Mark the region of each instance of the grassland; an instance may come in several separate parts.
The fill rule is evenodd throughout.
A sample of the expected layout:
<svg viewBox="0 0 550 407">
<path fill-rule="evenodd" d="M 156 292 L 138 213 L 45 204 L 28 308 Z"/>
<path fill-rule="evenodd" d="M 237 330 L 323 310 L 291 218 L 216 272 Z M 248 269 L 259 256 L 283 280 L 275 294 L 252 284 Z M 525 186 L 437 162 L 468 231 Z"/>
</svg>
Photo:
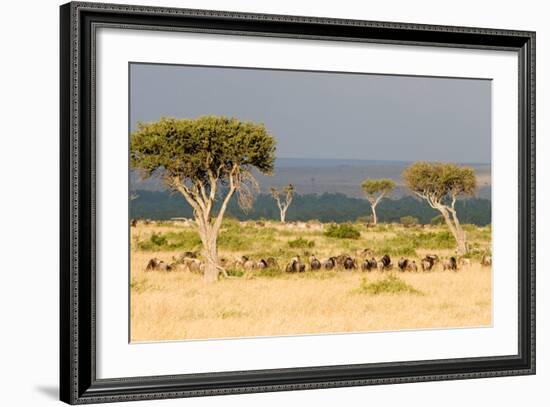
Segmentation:
<svg viewBox="0 0 550 407">
<path fill-rule="evenodd" d="M 472 247 L 471 266 L 462 266 L 458 272 L 437 270 L 430 272 L 373 272 L 324 270 L 293 274 L 274 269 L 262 270 L 230 270 L 232 277 L 210 284 L 204 283 L 201 276 L 179 268 L 169 272 L 145 272 L 146 264 L 153 256 L 171 263 L 172 257 L 185 251 L 200 250 L 200 241 L 192 225 L 167 222 L 147 224 L 140 223 L 131 229 L 131 340 L 138 341 L 175 340 L 252 336 L 262 336 L 386 330 L 482 326 L 491 324 L 491 268 L 479 266 L 479 257 L 490 248 L 491 231 L 489 227 L 465 226 Z M 295 254 L 304 257 L 313 252 L 319 259 L 346 253 L 354 256 L 357 251 L 367 248 L 373 250 L 376 258 L 388 253 L 396 264 L 400 256 L 418 260 L 429 252 L 443 257 L 453 255 L 454 241 L 444 226 L 406 227 L 398 225 L 382 225 L 371 227 L 357 223 L 350 226 L 359 232 L 358 238 L 342 238 L 327 236 L 328 226 L 315 222 L 281 225 L 275 222 L 242 222 L 226 220 L 219 238 L 219 254 L 230 261 L 244 255 L 256 260 L 271 256 L 276 258 L 281 269 Z"/>
</svg>

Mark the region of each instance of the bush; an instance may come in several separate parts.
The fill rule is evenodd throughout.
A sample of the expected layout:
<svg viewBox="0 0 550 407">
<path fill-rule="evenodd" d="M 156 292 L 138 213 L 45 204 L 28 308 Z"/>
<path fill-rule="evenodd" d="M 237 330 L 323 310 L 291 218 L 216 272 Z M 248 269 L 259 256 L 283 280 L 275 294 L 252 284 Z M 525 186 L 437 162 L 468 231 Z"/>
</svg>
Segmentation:
<svg viewBox="0 0 550 407">
<path fill-rule="evenodd" d="M 244 271 L 239 269 L 234 268 L 230 268 L 226 270 L 229 277 L 241 277 L 244 275 Z"/>
<path fill-rule="evenodd" d="M 164 234 L 158 233 L 154 233 L 147 239 L 138 243 L 139 249 L 148 251 L 171 250 L 192 250 L 201 245 L 201 240 L 197 233 L 193 231 L 182 231 L 180 232 L 171 232 Z"/>
<path fill-rule="evenodd" d="M 294 240 L 292 240 L 288 242 L 288 246 L 291 248 L 313 248 L 315 245 L 315 241 L 308 240 L 300 237 Z"/>
<path fill-rule="evenodd" d="M 160 250 L 165 246 L 167 245 L 167 241 L 166 237 L 160 234 L 154 233 L 149 237 L 149 239 L 142 241 L 138 243 L 138 247 L 142 250 Z"/>
<path fill-rule="evenodd" d="M 153 233 L 151 237 L 150 238 L 151 243 L 156 246 L 165 246 L 167 243 L 167 238 L 161 234 L 159 234 Z"/>
<path fill-rule="evenodd" d="M 324 234 L 328 237 L 344 239 L 359 239 L 360 235 L 360 232 L 350 224 L 343 224 L 335 225 L 333 224 L 328 227 Z"/>
<path fill-rule="evenodd" d="M 415 225 L 419 223 L 419 219 L 412 216 L 404 216 L 400 218 L 400 222 L 401 224 L 406 226 Z"/>
<path fill-rule="evenodd" d="M 375 295 L 384 294 L 398 294 L 400 293 L 419 294 L 423 293 L 394 275 L 391 274 L 382 280 L 370 282 L 364 277 L 361 281 L 360 286 L 357 292 L 362 293 Z"/>
</svg>

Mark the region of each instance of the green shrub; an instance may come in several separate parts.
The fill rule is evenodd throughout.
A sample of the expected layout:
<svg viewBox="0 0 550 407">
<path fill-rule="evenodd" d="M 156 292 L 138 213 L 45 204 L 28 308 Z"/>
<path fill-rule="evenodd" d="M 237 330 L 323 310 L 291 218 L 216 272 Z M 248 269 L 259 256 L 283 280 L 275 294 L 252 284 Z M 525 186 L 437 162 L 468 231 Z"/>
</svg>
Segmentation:
<svg viewBox="0 0 550 407">
<path fill-rule="evenodd" d="M 288 242 L 288 246 L 291 248 L 313 248 L 315 245 L 315 241 L 305 239 L 300 237 L 294 240 L 292 240 Z"/>
<path fill-rule="evenodd" d="M 167 243 L 167 241 L 166 237 L 161 235 L 162 234 L 153 233 L 147 240 L 141 241 L 138 243 L 138 247 L 142 250 L 161 250 Z"/>
<path fill-rule="evenodd" d="M 359 239 L 360 235 L 360 232 L 350 224 L 337 224 L 339 225 L 331 224 L 325 232 L 325 236 L 334 238 L 347 239 Z"/>
<path fill-rule="evenodd" d="M 153 233 L 150 238 L 151 243 L 156 246 L 160 246 L 159 247 L 167 245 L 167 239 L 166 237 L 159 233 L 160 234 Z"/>
<path fill-rule="evenodd" d="M 390 274 L 382 280 L 370 282 L 365 278 L 361 279 L 360 287 L 355 291 L 359 293 L 376 295 L 383 294 L 398 294 L 405 293 L 418 295 L 423 293 L 392 274 Z"/>
<path fill-rule="evenodd" d="M 415 225 L 419 223 L 419 222 L 418 218 L 411 216 L 404 216 L 400 218 L 400 222 L 401 224 L 406 226 Z"/>
<path fill-rule="evenodd" d="M 240 269 L 232 268 L 226 269 L 228 276 L 233 277 L 241 277 L 244 275 L 244 271 Z"/>
<path fill-rule="evenodd" d="M 164 234 L 158 233 L 153 233 L 149 238 L 138 243 L 138 248 L 142 250 L 148 251 L 171 250 L 192 250 L 201 245 L 201 239 L 195 231 L 182 231 L 180 232 L 169 232 Z"/>
</svg>

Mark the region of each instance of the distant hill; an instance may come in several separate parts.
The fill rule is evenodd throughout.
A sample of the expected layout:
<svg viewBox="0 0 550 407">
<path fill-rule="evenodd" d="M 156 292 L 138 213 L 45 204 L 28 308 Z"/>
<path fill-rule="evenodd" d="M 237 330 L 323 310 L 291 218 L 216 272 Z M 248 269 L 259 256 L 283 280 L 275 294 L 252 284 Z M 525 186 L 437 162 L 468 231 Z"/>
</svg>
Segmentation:
<svg viewBox="0 0 550 407">
<path fill-rule="evenodd" d="M 292 183 L 295 187 L 297 192 L 303 195 L 311 194 L 338 193 L 354 198 L 364 198 L 359 184 L 366 178 L 389 178 L 395 181 L 397 186 L 391 197 L 399 198 L 410 194 L 403 184 L 401 174 L 404 169 L 411 162 L 380 160 L 354 160 L 332 159 L 290 158 L 277 158 L 275 165 L 275 170 L 273 176 L 256 175 L 263 193 L 268 193 L 270 187 L 279 187 Z M 490 164 L 465 164 L 474 168 L 479 186 L 476 196 L 479 198 L 490 199 L 491 195 L 491 169 Z M 130 175 L 130 190 L 164 191 L 165 189 L 160 179 L 156 178 L 141 180 L 137 173 L 132 171 Z"/>
<path fill-rule="evenodd" d="M 315 219 L 324 222 L 339 222 L 354 221 L 358 218 L 370 215 L 370 208 L 368 203 L 365 199 L 353 198 L 341 193 L 325 193 L 321 194 L 297 194 L 287 214 L 287 219 L 304 221 Z M 163 191 L 157 191 L 137 190 L 138 199 L 131 201 L 130 217 L 163 220 L 175 217 L 193 217 L 191 208 L 180 194 Z M 404 196 L 397 199 L 388 199 L 381 201 L 377 209 L 378 216 L 381 222 L 398 222 L 401 217 L 409 215 L 416 217 L 422 223 L 429 223 L 431 219 L 439 214 L 424 202 L 410 196 Z M 279 213 L 274 200 L 269 194 L 263 193 L 256 197 L 253 208 L 247 213 L 243 212 L 236 204 L 236 200 L 232 199 L 228 208 L 228 215 L 242 220 L 249 219 L 279 219 Z M 488 225 L 491 221 L 491 201 L 486 199 L 468 199 L 457 201 L 457 210 L 462 223 L 470 223 L 478 225 Z"/>
</svg>

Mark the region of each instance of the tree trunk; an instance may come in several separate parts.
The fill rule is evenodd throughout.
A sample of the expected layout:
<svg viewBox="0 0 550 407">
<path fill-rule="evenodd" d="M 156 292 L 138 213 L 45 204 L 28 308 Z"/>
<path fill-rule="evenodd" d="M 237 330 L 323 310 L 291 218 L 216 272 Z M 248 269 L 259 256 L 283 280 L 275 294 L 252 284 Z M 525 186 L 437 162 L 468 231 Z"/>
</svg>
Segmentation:
<svg viewBox="0 0 550 407">
<path fill-rule="evenodd" d="M 463 255 L 468 252 L 466 240 L 464 232 L 460 225 L 457 217 L 455 213 L 453 213 L 453 220 L 449 215 L 449 211 L 446 207 L 438 208 L 444 218 L 446 224 L 454 237 L 457 244 L 457 255 Z"/>
<path fill-rule="evenodd" d="M 281 209 L 280 212 L 280 219 L 281 223 L 285 223 L 286 221 L 286 209 Z"/>
<path fill-rule="evenodd" d="M 457 254 L 462 255 L 467 254 L 469 250 L 468 247 L 466 237 L 464 231 L 461 226 L 455 210 L 450 211 L 452 214 L 456 232 L 457 248 Z"/>
<path fill-rule="evenodd" d="M 372 216 L 373 224 L 376 225 L 377 223 L 376 206 L 375 204 L 371 204 Z"/>
<path fill-rule="evenodd" d="M 220 272 L 217 255 L 217 248 L 216 239 L 209 241 L 204 247 L 204 255 L 205 259 L 204 272 L 204 281 L 208 282 L 212 282 L 217 281 L 219 276 Z"/>
<path fill-rule="evenodd" d="M 220 265 L 218 261 L 217 244 L 217 238 L 228 203 L 235 192 L 238 188 L 239 176 L 239 166 L 235 164 L 232 169 L 229 175 L 229 183 L 230 187 L 223 201 L 217 216 L 212 223 L 211 213 L 216 194 L 218 180 L 210 170 L 208 173 L 210 185 L 210 190 L 208 194 L 204 182 L 198 181 L 193 187 L 189 188 L 177 177 L 173 177 L 171 180 L 172 185 L 181 193 L 193 209 L 194 216 L 198 227 L 198 231 L 203 247 L 203 251 L 205 262 L 203 265 L 203 272 L 204 280 L 209 282 L 218 280 L 220 272 L 227 276 L 227 272 Z"/>
<path fill-rule="evenodd" d="M 205 282 L 212 282 L 217 281 L 220 273 L 220 268 L 218 263 L 217 246 L 217 233 L 209 223 L 197 222 L 199 226 L 199 233 L 203 246 L 203 253 L 205 261 L 203 275 Z"/>
</svg>

